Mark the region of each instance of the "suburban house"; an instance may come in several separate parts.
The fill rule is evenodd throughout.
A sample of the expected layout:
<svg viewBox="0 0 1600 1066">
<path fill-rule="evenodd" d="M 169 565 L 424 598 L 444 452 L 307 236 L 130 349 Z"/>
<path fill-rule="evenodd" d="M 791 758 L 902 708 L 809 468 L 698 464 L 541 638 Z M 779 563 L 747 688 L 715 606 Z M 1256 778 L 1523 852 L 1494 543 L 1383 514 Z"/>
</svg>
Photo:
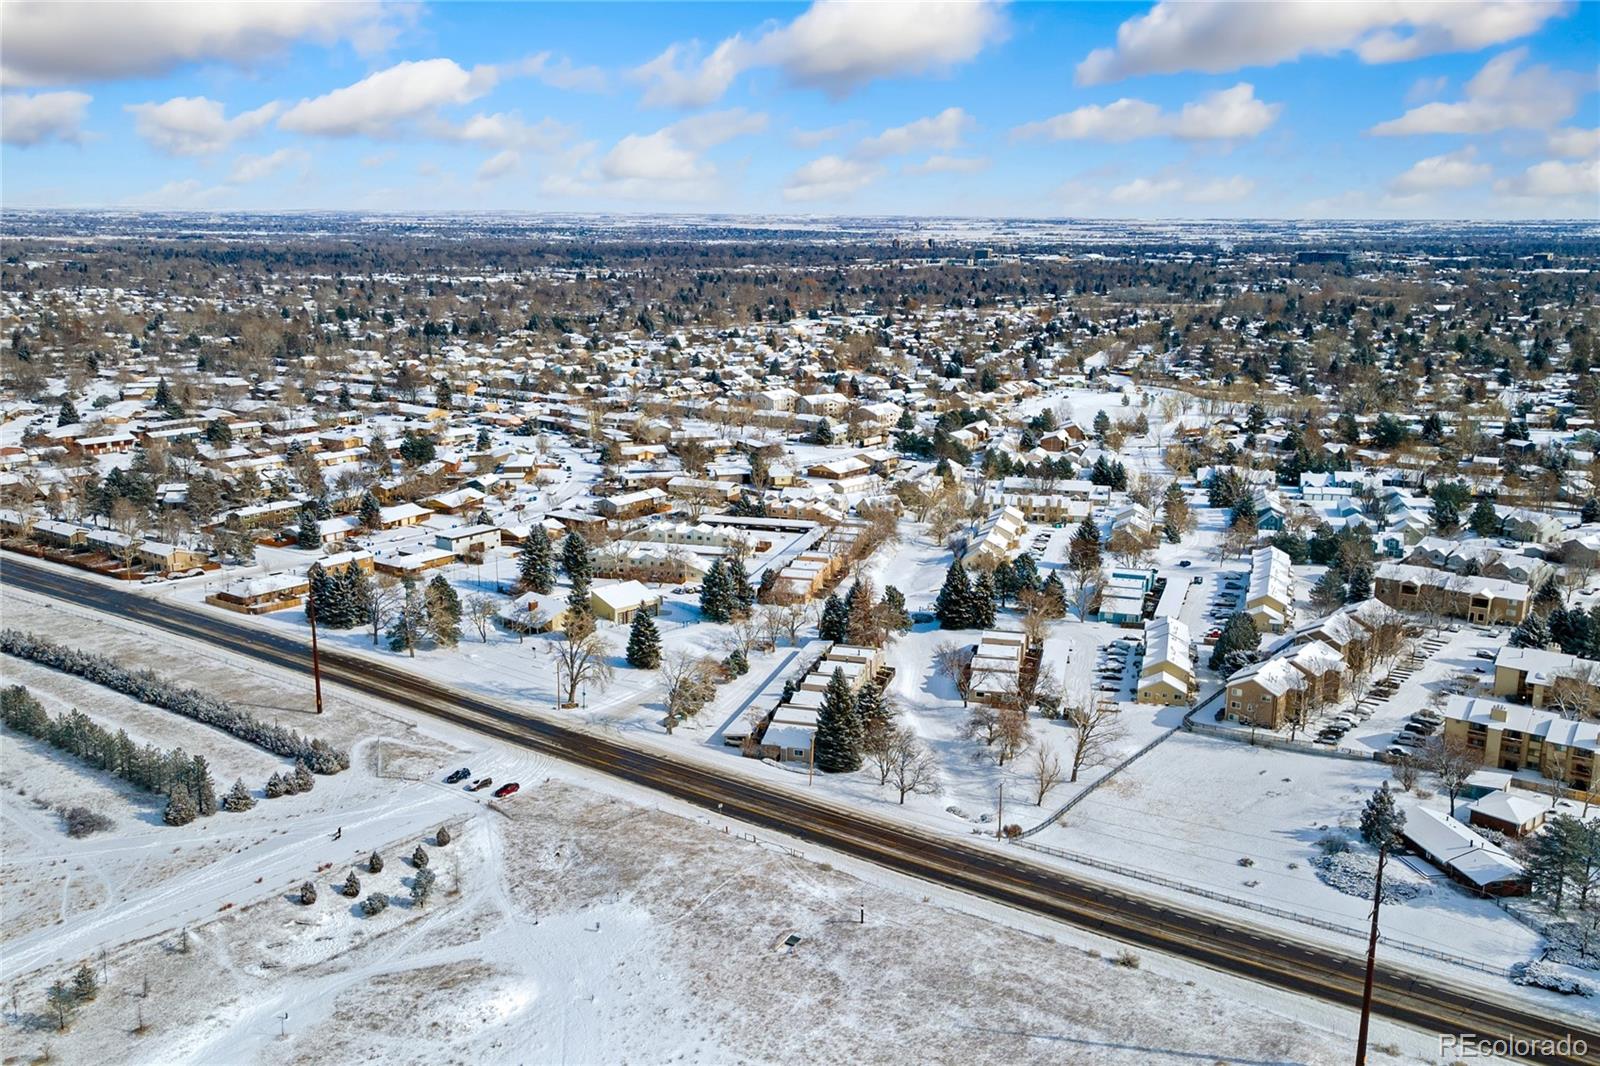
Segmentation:
<svg viewBox="0 0 1600 1066">
<path fill-rule="evenodd" d="M 1443 711 L 1445 738 L 1463 741 L 1485 766 L 1516 772 L 1530 769 L 1552 780 L 1559 779 L 1574 790 L 1587 791 L 1595 786 L 1595 757 L 1600 745 L 1600 724 L 1573 720 L 1549 711 L 1509 704 L 1491 698 L 1450 696 Z"/>
<path fill-rule="evenodd" d="M 1136 702 L 1147 704 L 1187 705 L 1193 697 L 1196 686 L 1190 649 L 1190 635 L 1187 625 L 1176 617 L 1158 617 L 1145 626 L 1145 652 L 1136 691 Z"/>
<path fill-rule="evenodd" d="M 1518 796 L 1504 790 L 1496 789 L 1469 804 L 1469 824 L 1491 830 L 1510 837 L 1522 837 L 1534 832 L 1544 824 L 1551 810 L 1549 804 L 1543 800 L 1529 796 Z"/>
<path fill-rule="evenodd" d="M 658 488 L 649 488 L 643 490 L 600 499 L 595 503 L 598 513 L 614 521 L 624 521 L 670 510 L 671 506 L 666 492 Z"/>
<path fill-rule="evenodd" d="M 1481 895 L 1498 897 L 1524 894 L 1528 888 L 1525 869 L 1501 849 L 1452 817 L 1415 804 L 1407 810 L 1401 835 L 1408 845 L 1435 865 L 1443 869 L 1450 878 Z"/>
<path fill-rule="evenodd" d="M 964 566 L 970 567 L 981 562 L 1005 562 L 1018 550 L 1027 528 L 1023 513 L 1015 507 L 1002 506 L 991 513 L 980 526 L 970 541 L 962 560 Z"/>
<path fill-rule="evenodd" d="M 652 592 L 637 580 L 628 580 L 609 585 L 592 587 L 590 593 L 590 609 L 597 618 L 621 624 L 630 624 L 638 613 L 654 614 L 660 610 L 661 596 Z"/>
<path fill-rule="evenodd" d="M 484 524 L 456 526 L 437 532 L 434 537 L 435 546 L 463 557 L 473 550 L 488 551 L 501 546 L 501 531 L 497 526 Z"/>
<path fill-rule="evenodd" d="M 969 667 L 968 697 L 979 702 L 997 705 L 1016 699 L 1027 650 L 1027 637 L 1020 632 L 1006 631 L 986 631 L 981 635 Z"/>
<path fill-rule="evenodd" d="M 1386 563 L 1378 567 L 1374 577 L 1374 596 L 1387 604 L 1401 610 L 1430 612 L 1480 623 L 1518 624 L 1526 618 L 1531 608 L 1532 593 L 1526 584 L 1503 579 L 1458 575 L 1434 569 L 1400 563 Z"/>
<path fill-rule="evenodd" d="M 1268 546 L 1256 549 L 1252 554 L 1249 582 L 1244 607 L 1260 632 L 1282 632 L 1292 617 L 1294 581 L 1291 561 L 1288 555 L 1279 549 Z"/>
<path fill-rule="evenodd" d="M 281 573 L 242 579 L 231 582 L 205 597 L 208 604 L 247 614 L 262 614 L 299 606 L 309 591 L 309 579 L 305 574 Z"/>
</svg>

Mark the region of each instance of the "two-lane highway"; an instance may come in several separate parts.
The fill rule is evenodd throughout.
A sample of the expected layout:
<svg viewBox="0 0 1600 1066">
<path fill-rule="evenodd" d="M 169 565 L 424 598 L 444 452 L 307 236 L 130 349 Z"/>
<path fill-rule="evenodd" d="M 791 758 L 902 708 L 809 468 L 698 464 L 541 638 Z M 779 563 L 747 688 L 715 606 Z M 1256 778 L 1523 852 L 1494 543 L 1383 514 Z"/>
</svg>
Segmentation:
<svg viewBox="0 0 1600 1066">
<path fill-rule="evenodd" d="M 1360 1006 L 1363 960 L 1330 947 L 1185 907 L 1171 901 L 1076 878 L 1069 872 L 1013 857 L 995 846 L 949 837 L 717 768 L 694 759 L 627 745 L 581 726 L 443 685 L 403 669 L 343 652 L 322 651 L 323 677 L 352 689 L 642 786 L 739 820 L 820 845 L 907 875 L 1062 921 L 1129 944 L 1165 952 L 1227 973 L 1348 1007 Z M 297 641 L 212 612 L 131 593 L 110 583 L 6 556 L 0 587 L 11 586 L 217 646 L 289 670 L 308 671 L 309 650 Z M 1378 970 L 1373 1009 L 1382 1016 L 1436 1034 L 1469 1033 L 1534 1041 L 1556 1041 L 1570 1034 L 1600 1054 L 1600 1029 L 1439 976 L 1383 965 Z M 1563 1063 L 1595 1062 L 1594 1054 L 1557 1053 L 1524 1055 L 1530 1060 Z"/>
</svg>

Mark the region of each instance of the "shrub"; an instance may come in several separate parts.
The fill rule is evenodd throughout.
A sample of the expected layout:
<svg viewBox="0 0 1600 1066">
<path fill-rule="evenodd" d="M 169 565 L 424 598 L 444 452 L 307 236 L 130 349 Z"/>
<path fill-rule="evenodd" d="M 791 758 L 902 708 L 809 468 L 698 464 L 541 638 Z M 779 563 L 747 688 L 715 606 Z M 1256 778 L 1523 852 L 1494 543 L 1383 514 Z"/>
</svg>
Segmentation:
<svg viewBox="0 0 1600 1066">
<path fill-rule="evenodd" d="M 95 832 L 113 829 L 115 822 L 109 817 L 85 807 L 79 806 L 68 808 L 63 806 L 57 808 L 56 813 L 62 818 L 67 836 L 77 838 L 87 836 Z"/>
<path fill-rule="evenodd" d="M 362 901 L 361 908 L 364 915 L 369 916 L 374 916 L 386 910 L 389 904 L 388 895 L 375 891 Z"/>
</svg>

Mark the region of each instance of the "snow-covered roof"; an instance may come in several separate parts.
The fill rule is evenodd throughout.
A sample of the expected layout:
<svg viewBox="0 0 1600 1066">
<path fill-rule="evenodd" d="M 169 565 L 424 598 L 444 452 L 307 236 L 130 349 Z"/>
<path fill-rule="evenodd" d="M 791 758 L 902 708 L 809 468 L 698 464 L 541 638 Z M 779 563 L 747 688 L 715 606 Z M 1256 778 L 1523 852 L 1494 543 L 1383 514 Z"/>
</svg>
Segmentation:
<svg viewBox="0 0 1600 1066">
<path fill-rule="evenodd" d="M 1524 875 L 1524 868 L 1496 846 L 1450 816 L 1419 806 L 1412 806 L 1406 813 L 1406 820 L 1402 832 L 1405 839 L 1434 861 L 1455 872 L 1479 888 L 1521 879 Z"/>
</svg>

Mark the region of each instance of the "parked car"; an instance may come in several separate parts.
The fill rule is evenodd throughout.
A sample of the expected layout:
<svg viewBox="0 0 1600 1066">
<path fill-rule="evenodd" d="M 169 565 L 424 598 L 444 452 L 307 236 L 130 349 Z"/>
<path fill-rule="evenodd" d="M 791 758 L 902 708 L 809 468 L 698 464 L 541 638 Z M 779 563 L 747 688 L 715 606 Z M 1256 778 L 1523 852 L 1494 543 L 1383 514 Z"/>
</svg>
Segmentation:
<svg viewBox="0 0 1600 1066">
<path fill-rule="evenodd" d="M 486 777 L 474 782 L 469 786 L 468 791 L 477 792 L 489 787 L 493 784 L 493 778 Z"/>
<path fill-rule="evenodd" d="M 444 780 L 446 784 L 453 784 L 465 780 L 470 776 L 471 772 L 469 768 L 463 767 L 448 775 Z"/>
<path fill-rule="evenodd" d="M 1386 749 L 1385 754 L 1392 758 L 1409 758 L 1414 757 L 1414 753 L 1404 747 L 1396 745 L 1392 745 Z"/>
<path fill-rule="evenodd" d="M 512 782 L 497 788 L 493 794 L 495 798 L 506 798 L 514 794 L 520 790 L 520 784 L 516 782 Z"/>
<path fill-rule="evenodd" d="M 1497 657 L 1497 652 L 1493 649 L 1483 648 L 1474 652 L 1475 656 L 1480 659 L 1493 660 Z"/>
<path fill-rule="evenodd" d="M 1422 743 L 1422 738 L 1415 735 L 1402 733 L 1396 736 L 1393 744 L 1408 747 L 1419 747 Z"/>
<path fill-rule="evenodd" d="M 1181 568 L 1186 568 L 1192 566 L 1192 560 L 1184 559 L 1179 561 L 1177 565 Z"/>
</svg>

